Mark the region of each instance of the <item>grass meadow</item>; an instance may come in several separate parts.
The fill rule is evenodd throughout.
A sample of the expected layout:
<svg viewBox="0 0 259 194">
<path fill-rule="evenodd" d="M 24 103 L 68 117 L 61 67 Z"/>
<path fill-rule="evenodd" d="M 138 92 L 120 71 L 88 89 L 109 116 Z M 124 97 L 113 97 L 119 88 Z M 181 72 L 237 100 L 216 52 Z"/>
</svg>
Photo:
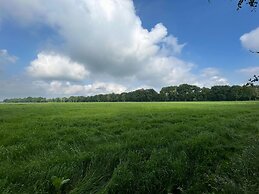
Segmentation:
<svg viewBox="0 0 259 194">
<path fill-rule="evenodd" d="M 34 104 L 0 104 L 0 193 L 34 194 L 39 193 L 71 193 L 76 194 L 99 193 L 116 194 L 137 193 L 141 194 L 162 193 L 254 193 L 259 193 L 259 102 L 179 102 L 169 103 L 56 103 Z M 61 190 L 57 190 L 53 185 L 53 176 L 70 180 Z"/>
</svg>

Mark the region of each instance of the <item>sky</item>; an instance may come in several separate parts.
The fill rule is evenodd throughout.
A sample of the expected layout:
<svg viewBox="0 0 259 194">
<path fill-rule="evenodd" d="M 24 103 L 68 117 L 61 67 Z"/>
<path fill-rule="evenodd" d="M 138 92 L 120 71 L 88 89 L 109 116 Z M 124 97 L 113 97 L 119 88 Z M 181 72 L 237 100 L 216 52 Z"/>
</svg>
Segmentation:
<svg viewBox="0 0 259 194">
<path fill-rule="evenodd" d="M 0 99 L 31 96 L 58 97 L 77 95 L 87 96 L 103 93 L 120 93 L 143 88 L 153 88 L 159 91 L 162 87 L 186 83 L 204 87 L 210 87 L 214 85 L 242 85 L 255 74 L 259 75 L 259 56 L 248 51 L 259 51 L 259 10 L 251 10 L 246 4 L 241 10 L 237 11 L 237 1 L 217 0 L 207 1 L 187 0 L 93 0 L 0 0 Z"/>
</svg>

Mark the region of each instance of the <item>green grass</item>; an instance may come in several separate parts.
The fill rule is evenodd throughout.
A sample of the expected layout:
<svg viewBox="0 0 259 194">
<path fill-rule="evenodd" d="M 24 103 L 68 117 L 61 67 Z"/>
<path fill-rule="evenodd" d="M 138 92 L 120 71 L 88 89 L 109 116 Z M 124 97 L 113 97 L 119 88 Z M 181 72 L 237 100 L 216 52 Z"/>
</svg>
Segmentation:
<svg viewBox="0 0 259 194">
<path fill-rule="evenodd" d="M 71 193 L 114 193 L 140 193 L 259 193 L 259 102 L 195 102 L 191 103 L 78 103 L 18 104 L 0 104 L 0 193 L 53 193 L 53 186 L 51 182 L 51 177 L 56 176 L 62 179 L 71 179 L 65 190 Z"/>
</svg>

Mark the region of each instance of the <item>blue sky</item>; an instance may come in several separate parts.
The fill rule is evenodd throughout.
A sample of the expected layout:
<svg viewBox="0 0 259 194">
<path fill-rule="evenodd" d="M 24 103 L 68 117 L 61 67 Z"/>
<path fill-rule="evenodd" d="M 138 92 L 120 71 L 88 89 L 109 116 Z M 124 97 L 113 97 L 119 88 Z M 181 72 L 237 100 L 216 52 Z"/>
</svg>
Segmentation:
<svg viewBox="0 0 259 194">
<path fill-rule="evenodd" d="M 95 0 L 59 0 L 55 1 L 29 0 L 25 3 L 17 0 L 0 1 L 0 99 L 13 97 L 40 96 L 48 97 L 78 95 L 93 95 L 99 93 L 104 93 L 129 91 L 139 88 L 154 88 L 158 90 L 164 86 L 186 83 L 209 87 L 213 85 L 242 84 L 251 76 L 259 73 L 259 56 L 248 51 L 250 50 L 259 50 L 259 11 L 253 11 L 247 6 L 240 10 L 236 10 L 237 1 L 215 0 L 210 3 L 206 1 L 189 0 L 188 2 L 179 0 L 175 1 L 167 0 Z"/>
<path fill-rule="evenodd" d="M 259 26 L 259 14 L 246 7 L 239 11 L 236 10 L 236 1 L 225 1 L 221 0 L 217 1 L 212 1 L 211 3 L 201 2 L 197 3 L 195 0 L 183 1 L 162 1 L 152 0 L 148 2 L 141 0 L 143 1 L 136 1 L 137 11 L 138 14 L 142 19 L 144 26 L 150 29 L 155 24 L 162 21 L 169 31 L 172 34 L 179 38 L 179 40 L 188 43 L 183 54 L 184 58 L 195 62 L 201 67 L 211 66 L 219 68 L 223 70 L 229 77 L 233 72 L 233 70 L 246 67 L 253 64 L 255 65 L 259 63 L 258 59 L 259 58 L 249 52 L 241 46 L 240 38 L 243 34 L 251 31 Z M 232 82 L 237 82 L 241 80 L 236 79 Z"/>
</svg>

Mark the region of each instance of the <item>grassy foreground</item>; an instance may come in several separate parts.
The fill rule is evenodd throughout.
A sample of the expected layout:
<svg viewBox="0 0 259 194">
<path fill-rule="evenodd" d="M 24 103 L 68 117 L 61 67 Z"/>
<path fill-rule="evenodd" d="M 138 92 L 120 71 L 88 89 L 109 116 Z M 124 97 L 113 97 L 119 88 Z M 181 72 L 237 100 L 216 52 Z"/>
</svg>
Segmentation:
<svg viewBox="0 0 259 194">
<path fill-rule="evenodd" d="M 0 104 L 0 193 L 55 193 L 51 180 L 52 176 L 71 179 L 65 189 L 70 193 L 140 193 L 259 193 L 259 102 L 200 102 L 196 103 L 89 103 L 5 104 Z"/>
</svg>

